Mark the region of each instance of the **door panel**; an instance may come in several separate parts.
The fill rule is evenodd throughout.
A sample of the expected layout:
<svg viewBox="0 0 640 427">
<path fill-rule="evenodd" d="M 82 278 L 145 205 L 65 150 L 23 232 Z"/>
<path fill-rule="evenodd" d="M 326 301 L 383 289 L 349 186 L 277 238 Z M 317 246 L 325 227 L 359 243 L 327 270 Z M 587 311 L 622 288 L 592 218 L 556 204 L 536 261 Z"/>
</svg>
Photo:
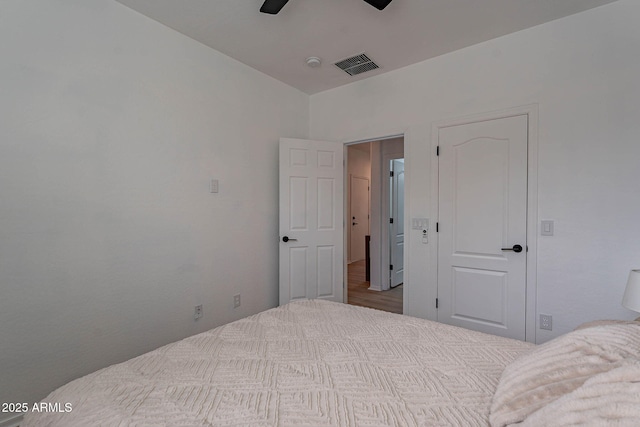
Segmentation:
<svg viewBox="0 0 640 427">
<path fill-rule="evenodd" d="M 280 304 L 284 304 L 293 299 L 306 298 L 321 298 L 341 302 L 343 298 L 343 181 L 343 145 L 338 143 L 282 138 L 280 142 L 280 216 L 279 220 L 280 242 L 279 258 L 280 262 Z"/>
<path fill-rule="evenodd" d="M 334 290 L 335 252 L 335 247 L 331 246 L 318 246 L 317 251 L 317 281 L 318 291 L 317 293 L 319 298 L 332 298 Z"/>
<path fill-rule="evenodd" d="M 506 273 L 501 271 L 492 271 L 468 268 L 453 267 L 453 304 L 452 313 L 453 317 L 462 320 L 466 319 L 477 322 L 484 322 L 498 326 L 506 324 L 505 309 Z"/>
<path fill-rule="evenodd" d="M 438 321 L 495 334 L 525 340 L 526 249 L 520 253 L 502 250 L 518 244 L 526 248 L 527 168 L 527 115 L 518 116 L 455 126 L 439 129 L 439 188 L 438 295 L 439 304 Z"/>
<path fill-rule="evenodd" d="M 290 299 L 295 299 L 304 298 L 307 294 L 307 287 L 308 283 L 307 276 L 307 270 L 308 248 L 304 247 L 294 247 L 289 249 L 288 253 L 289 259 L 288 261 L 289 265 Z"/>
<path fill-rule="evenodd" d="M 326 230 L 330 231 L 335 230 L 336 215 L 334 201 L 336 197 L 335 178 L 318 178 L 317 183 L 317 212 L 318 230 Z"/>
<path fill-rule="evenodd" d="M 290 199 L 289 230 L 308 230 L 307 219 L 308 213 L 308 201 L 309 201 L 307 192 L 308 184 L 308 179 L 304 177 L 297 177 L 289 177 Z"/>
</svg>

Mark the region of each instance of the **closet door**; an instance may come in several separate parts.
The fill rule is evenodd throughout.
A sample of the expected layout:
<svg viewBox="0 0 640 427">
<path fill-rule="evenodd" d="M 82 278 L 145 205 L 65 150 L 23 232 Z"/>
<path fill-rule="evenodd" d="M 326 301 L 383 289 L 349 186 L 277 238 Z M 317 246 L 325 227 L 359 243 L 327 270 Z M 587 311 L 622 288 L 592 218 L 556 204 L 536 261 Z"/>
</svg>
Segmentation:
<svg viewBox="0 0 640 427">
<path fill-rule="evenodd" d="M 498 335 L 525 340 L 527 217 L 527 169 L 528 115 L 510 117 L 446 127 L 439 129 L 439 160 L 438 321 Z"/>
</svg>

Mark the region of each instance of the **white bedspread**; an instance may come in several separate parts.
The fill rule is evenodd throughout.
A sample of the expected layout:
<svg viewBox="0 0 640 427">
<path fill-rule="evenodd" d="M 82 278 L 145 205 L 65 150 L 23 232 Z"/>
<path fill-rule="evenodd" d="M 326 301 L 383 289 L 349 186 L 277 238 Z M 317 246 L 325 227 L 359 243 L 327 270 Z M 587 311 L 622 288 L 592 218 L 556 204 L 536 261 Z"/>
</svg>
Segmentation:
<svg viewBox="0 0 640 427">
<path fill-rule="evenodd" d="M 69 383 L 50 394 L 43 402 L 72 403 L 72 411 L 68 413 L 29 413 L 21 426 L 269 426 L 446 426 L 487 425 L 491 399 L 502 371 L 517 355 L 530 348 L 530 344 L 475 332 L 430 321 L 363 308 L 317 300 L 293 302 L 168 345 L 123 363 L 106 368 Z"/>
</svg>

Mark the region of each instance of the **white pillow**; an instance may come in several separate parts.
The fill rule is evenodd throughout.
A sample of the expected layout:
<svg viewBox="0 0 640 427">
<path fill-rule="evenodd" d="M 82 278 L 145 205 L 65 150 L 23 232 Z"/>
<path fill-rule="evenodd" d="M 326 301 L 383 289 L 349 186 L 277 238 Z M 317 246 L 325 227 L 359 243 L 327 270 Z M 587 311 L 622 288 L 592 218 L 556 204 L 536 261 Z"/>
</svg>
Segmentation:
<svg viewBox="0 0 640 427">
<path fill-rule="evenodd" d="M 640 324 L 608 324 L 574 331 L 539 346 L 519 357 L 505 368 L 493 397 L 490 413 L 491 426 L 500 427 L 524 421 L 527 417 L 541 408 L 580 387 L 591 377 L 615 369 L 635 360 L 640 360 Z"/>
<path fill-rule="evenodd" d="M 618 320 L 597 320 L 595 321 L 587 322 L 580 325 L 573 330 L 578 330 L 596 326 L 600 326 L 612 324 L 624 324 L 639 325 L 640 327 L 640 322 L 637 320 L 630 321 Z"/>
<path fill-rule="evenodd" d="M 557 427 L 573 425 L 578 426 L 596 426 L 637 427 L 640 423 L 640 361 L 628 360 L 622 366 L 590 378 L 583 385 L 572 392 L 561 397 L 530 415 L 520 426 L 525 427 Z"/>
</svg>

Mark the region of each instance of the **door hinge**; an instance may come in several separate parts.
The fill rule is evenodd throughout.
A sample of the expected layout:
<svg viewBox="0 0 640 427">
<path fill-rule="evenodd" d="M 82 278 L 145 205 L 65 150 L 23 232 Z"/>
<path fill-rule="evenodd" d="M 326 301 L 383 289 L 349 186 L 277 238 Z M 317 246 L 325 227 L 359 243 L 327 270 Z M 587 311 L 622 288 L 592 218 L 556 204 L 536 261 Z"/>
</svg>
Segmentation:
<svg viewBox="0 0 640 427">
<path fill-rule="evenodd" d="M 391 272 L 393 270 L 393 266 L 391 263 L 390 268 Z"/>
<path fill-rule="evenodd" d="M 390 218 L 390 224 L 393 224 L 394 223 L 394 219 L 392 218 Z"/>
<path fill-rule="evenodd" d="M 436 155 L 439 156 L 440 154 L 440 148 L 438 145 L 436 148 Z"/>
<path fill-rule="evenodd" d="M 394 177 L 394 171 L 390 171 L 390 177 Z"/>
<path fill-rule="evenodd" d="M 437 297 L 436 299 L 436 303 L 435 306 L 436 304 L 436 309 L 440 308 L 439 307 L 439 302 Z"/>
<path fill-rule="evenodd" d="M 439 232 L 439 222 L 436 222 L 436 232 Z"/>
</svg>

